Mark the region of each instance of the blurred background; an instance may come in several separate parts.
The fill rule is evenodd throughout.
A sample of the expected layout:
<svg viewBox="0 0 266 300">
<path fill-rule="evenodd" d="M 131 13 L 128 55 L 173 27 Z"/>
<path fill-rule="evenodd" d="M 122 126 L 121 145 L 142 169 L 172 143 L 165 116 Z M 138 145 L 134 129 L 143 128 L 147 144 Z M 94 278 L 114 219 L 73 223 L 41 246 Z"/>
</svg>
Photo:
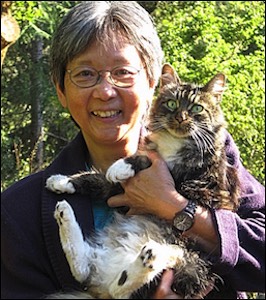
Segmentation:
<svg viewBox="0 0 266 300">
<path fill-rule="evenodd" d="M 239 147 L 243 164 L 263 185 L 265 178 L 265 6 L 264 1 L 139 1 L 153 17 L 160 36 L 165 54 L 165 60 L 174 66 L 181 79 L 201 84 L 205 83 L 218 72 L 223 72 L 227 78 L 227 89 L 223 98 L 222 104 L 228 124 L 228 129 Z M 1 1 L 1 45 L 2 51 L 1 106 L 1 189 L 4 189 L 17 180 L 47 166 L 64 146 L 71 140 L 78 130 L 65 110 L 61 108 L 49 75 L 49 50 L 52 34 L 58 22 L 68 9 L 80 1 Z"/>
</svg>

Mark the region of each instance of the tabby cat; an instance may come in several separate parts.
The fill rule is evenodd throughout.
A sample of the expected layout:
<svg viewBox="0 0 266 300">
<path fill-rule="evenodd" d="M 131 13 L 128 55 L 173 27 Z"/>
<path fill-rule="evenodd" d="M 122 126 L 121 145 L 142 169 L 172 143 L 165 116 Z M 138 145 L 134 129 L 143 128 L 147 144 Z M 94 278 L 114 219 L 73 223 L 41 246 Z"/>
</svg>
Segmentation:
<svg viewBox="0 0 266 300">
<path fill-rule="evenodd" d="M 61 242 L 73 275 L 80 282 L 88 281 L 88 292 L 86 298 L 141 298 L 146 299 L 148 291 L 160 276 L 164 269 L 171 268 L 175 269 L 175 278 L 173 287 L 189 299 L 206 287 L 216 276 L 211 273 L 209 261 L 194 249 L 180 236 L 173 232 L 171 225 L 153 216 L 128 216 L 116 213 L 114 222 L 102 231 L 97 233 L 97 245 L 90 240 L 83 241 L 83 237 L 73 211 L 69 204 L 65 200 L 56 204 L 55 217 L 58 223 Z M 215 76 L 203 87 L 193 84 L 183 83 L 174 70 L 169 64 L 165 64 L 162 71 L 160 91 L 150 110 L 147 124 L 148 134 L 145 139 L 145 149 L 158 151 L 165 160 L 174 179 L 177 191 L 186 197 L 205 207 L 221 208 L 233 210 L 237 210 L 239 203 L 239 184 L 236 170 L 228 163 L 225 151 L 225 132 L 226 123 L 220 105 L 223 92 L 225 88 L 225 76 L 220 73 Z M 133 176 L 141 170 L 150 166 L 151 163 L 147 156 L 136 155 L 120 159 L 108 169 L 106 174 L 86 172 L 70 176 L 54 175 L 47 179 L 46 187 L 55 193 L 77 193 L 88 194 L 105 200 L 114 195 L 123 192 L 120 182 Z M 75 250 L 71 249 L 70 245 L 77 245 Z M 67 295 L 62 295 L 65 300 Z"/>
</svg>

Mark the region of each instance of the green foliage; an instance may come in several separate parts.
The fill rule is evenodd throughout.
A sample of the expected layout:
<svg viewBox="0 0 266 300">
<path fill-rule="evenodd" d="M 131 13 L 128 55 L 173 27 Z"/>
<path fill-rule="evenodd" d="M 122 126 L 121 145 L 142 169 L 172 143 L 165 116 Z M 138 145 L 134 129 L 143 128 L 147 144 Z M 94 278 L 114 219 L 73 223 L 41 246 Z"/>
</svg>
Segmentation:
<svg viewBox="0 0 266 300">
<path fill-rule="evenodd" d="M 32 114 L 33 104 L 36 100 L 34 95 L 37 90 L 32 80 L 33 75 L 38 78 L 38 83 L 41 87 L 43 134 L 42 138 L 44 146 L 43 160 L 44 159 L 43 167 L 49 164 L 60 150 L 74 135 L 77 131 L 68 114 L 60 105 L 51 82 L 49 74 L 49 50 L 52 32 L 60 18 L 68 9 L 77 2 L 71 1 L 14 1 L 12 8 L 13 15 L 18 22 L 21 29 L 21 35 L 17 42 L 9 48 L 3 65 L 1 85 L 1 113 L 2 117 L 1 152 L 2 156 L 1 163 L 1 189 L 4 189 L 15 181 L 33 172 L 32 166 L 36 148 L 36 144 L 32 144 L 33 135 L 32 128 Z M 38 38 L 42 39 L 41 59 L 38 63 L 34 62 L 32 51 L 32 44 Z"/>
<path fill-rule="evenodd" d="M 265 139 L 264 135 L 265 111 L 264 81 L 265 67 L 264 62 L 265 56 L 264 52 L 265 22 L 264 18 L 265 10 L 263 1 L 150 1 L 142 1 L 143 6 L 152 11 L 165 53 L 165 60 L 173 64 L 182 79 L 200 83 L 204 83 L 219 71 L 224 72 L 227 77 L 228 88 L 224 96 L 222 103 L 228 123 L 228 128 L 240 149 L 244 165 L 262 182 L 264 182 L 264 154 Z M 51 162 L 60 150 L 78 131 L 69 119 L 68 113 L 61 108 L 50 80 L 49 73 L 49 48 L 53 31 L 58 22 L 68 9 L 80 1 L 13 1 L 12 12 L 21 27 L 21 35 L 17 42 L 9 48 L 2 70 L 1 91 L 1 107 L 2 123 L 1 146 L 2 155 L 1 166 L 1 189 L 5 188 L 15 181 L 31 173 L 32 159 L 34 155 L 34 145 L 32 145 L 32 112 L 36 88 L 32 80 L 33 75 L 38 77 L 38 82 L 41 86 L 44 154 L 43 168 Z M 42 56 L 37 66 L 33 60 L 32 49 L 33 43 L 37 38 L 42 40 Z"/>
<path fill-rule="evenodd" d="M 218 72 L 223 72 L 227 78 L 227 89 L 224 95 L 222 104 L 228 124 L 228 130 L 233 136 L 240 150 L 243 163 L 252 174 L 264 184 L 265 172 L 264 158 L 265 154 L 265 138 L 264 134 L 265 114 L 265 76 L 265 51 L 264 43 L 265 33 L 265 6 L 263 1 L 161 1 L 153 13 L 165 53 L 165 60 L 175 67 L 181 79 L 204 84 Z"/>
</svg>

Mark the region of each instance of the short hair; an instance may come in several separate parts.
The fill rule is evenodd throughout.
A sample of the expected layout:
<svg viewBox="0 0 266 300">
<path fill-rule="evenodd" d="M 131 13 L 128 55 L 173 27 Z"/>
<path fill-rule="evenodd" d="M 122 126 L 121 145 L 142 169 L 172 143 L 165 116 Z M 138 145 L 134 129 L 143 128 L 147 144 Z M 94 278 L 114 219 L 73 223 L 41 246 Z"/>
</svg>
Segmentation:
<svg viewBox="0 0 266 300">
<path fill-rule="evenodd" d="M 158 35 L 155 26 L 151 17 L 147 11 L 135 1 L 85 1 L 75 6 L 65 15 L 54 34 L 51 47 L 50 60 L 51 58 L 51 75 L 54 83 L 58 83 L 61 89 L 64 90 L 64 78 L 66 70 L 66 66 L 72 59 L 86 50 L 89 45 L 97 41 L 104 43 L 109 39 L 113 39 L 115 33 L 122 35 L 123 40 L 130 44 L 134 45 L 139 54 L 147 73 L 148 79 L 157 85 L 161 73 L 163 53 Z"/>
</svg>

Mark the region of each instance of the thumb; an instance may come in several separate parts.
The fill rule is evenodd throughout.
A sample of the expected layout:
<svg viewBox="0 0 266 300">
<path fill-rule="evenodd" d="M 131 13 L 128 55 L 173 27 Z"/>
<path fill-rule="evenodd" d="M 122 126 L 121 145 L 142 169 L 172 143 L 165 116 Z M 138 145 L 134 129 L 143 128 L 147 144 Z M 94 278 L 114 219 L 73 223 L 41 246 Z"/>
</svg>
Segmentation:
<svg viewBox="0 0 266 300">
<path fill-rule="evenodd" d="M 152 165 L 157 167 L 154 168 L 158 168 L 160 169 L 166 167 L 167 167 L 167 163 L 166 162 L 161 155 L 157 152 L 153 151 L 149 151 L 148 153 L 147 151 L 147 155 L 151 161 Z"/>
<path fill-rule="evenodd" d="M 147 155 L 153 163 L 155 161 L 158 160 L 162 160 L 162 158 L 158 152 L 154 151 L 149 151 L 148 150 Z"/>
<path fill-rule="evenodd" d="M 154 295 L 153 299 L 182 299 L 185 298 L 181 296 L 172 291 L 171 287 L 174 279 L 174 274 L 173 270 L 169 269 L 168 269 L 164 271 L 161 281 Z"/>
</svg>

